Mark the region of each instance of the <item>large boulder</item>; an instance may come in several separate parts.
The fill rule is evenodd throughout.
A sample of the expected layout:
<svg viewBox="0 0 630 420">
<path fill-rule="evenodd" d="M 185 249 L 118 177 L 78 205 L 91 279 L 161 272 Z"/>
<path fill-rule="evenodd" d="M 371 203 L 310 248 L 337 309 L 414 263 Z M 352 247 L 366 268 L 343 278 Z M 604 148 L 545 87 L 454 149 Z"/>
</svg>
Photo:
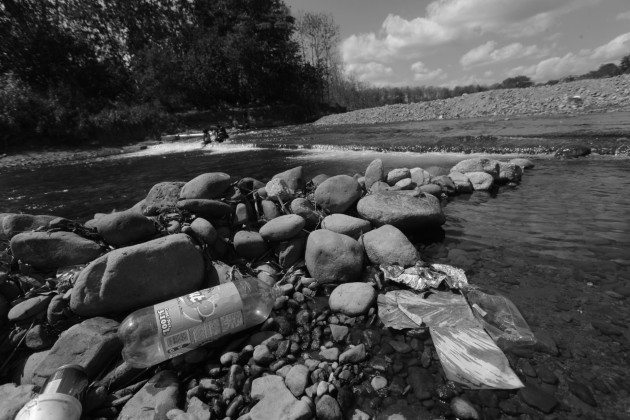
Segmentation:
<svg viewBox="0 0 630 420">
<path fill-rule="evenodd" d="M 294 214 L 290 214 L 277 217 L 271 220 L 261 227 L 259 230 L 260 235 L 267 241 L 274 242 L 285 241 L 294 237 L 301 232 L 305 225 L 305 220 L 301 216 Z"/>
<path fill-rule="evenodd" d="M 167 370 L 163 370 L 154 375 L 123 407 L 117 419 L 120 420 L 166 420 L 168 411 L 177 408 L 179 393 L 179 381 L 175 373 Z"/>
<path fill-rule="evenodd" d="M 198 290 L 202 284 L 204 275 L 204 262 L 201 251 L 195 246 L 191 238 L 185 234 L 175 234 L 133 246 L 117 249 L 93 261 L 81 272 L 72 290 L 70 306 L 73 311 L 82 316 L 97 316 L 115 313 L 123 313 Z"/>
<path fill-rule="evenodd" d="M 362 190 L 360 185 L 356 179 L 347 175 L 338 175 L 329 178 L 317 187 L 314 194 L 315 202 L 328 213 L 343 213 L 355 203 L 362 196 Z"/>
<path fill-rule="evenodd" d="M 62 333 L 51 349 L 34 371 L 33 378 L 33 384 L 41 386 L 50 375 L 59 367 L 68 364 L 77 364 L 85 368 L 89 378 L 94 379 L 110 362 L 113 358 L 118 356 L 123 345 L 117 336 L 118 322 L 105 318 L 97 317 L 86 320 L 79 324 L 74 325 Z"/>
<path fill-rule="evenodd" d="M 50 222 L 58 218 L 57 216 L 45 215 L 15 214 L 4 214 L 4 216 L 0 219 L 2 223 L 0 226 L 0 240 L 9 240 L 14 236 L 20 233 L 26 232 L 42 228 L 47 228 Z"/>
<path fill-rule="evenodd" d="M 162 182 L 154 185 L 150 190 L 145 199 L 143 214 L 150 216 L 174 210 L 182 188 L 186 184 L 183 182 Z"/>
<path fill-rule="evenodd" d="M 306 183 L 303 176 L 303 170 L 302 166 L 299 166 L 277 174 L 272 177 L 272 179 L 278 178 L 284 180 L 291 191 L 296 192 L 305 190 Z"/>
<path fill-rule="evenodd" d="M 457 193 L 469 193 L 473 191 L 472 185 L 470 181 L 466 175 L 458 172 L 452 172 L 448 175 L 454 185 Z"/>
<path fill-rule="evenodd" d="M 207 219 L 214 219 L 223 217 L 229 214 L 233 211 L 232 207 L 228 204 L 222 201 L 211 199 L 186 199 L 178 201 L 177 206 L 178 209 L 185 210 L 198 216 Z"/>
<path fill-rule="evenodd" d="M 515 164 L 506 162 L 499 162 L 500 166 L 500 171 L 498 179 L 499 182 L 518 182 L 522 179 L 523 170 L 521 167 Z"/>
<path fill-rule="evenodd" d="M 305 262 L 310 275 L 320 283 L 342 283 L 354 281 L 360 278 L 363 268 L 363 250 L 360 244 L 353 238 L 324 229 L 320 229 L 310 233 L 307 242 L 305 253 Z"/>
<path fill-rule="evenodd" d="M 363 234 L 373 229 L 369 221 L 343 214 L 333 214 L 324 218 L 322 222 L 322 228 L 338 233 L 346 235 L 351 237 L 357 239 Z"/>
<path fill-rule="evenodd" d="M 376 182 L 385 180 L 384 166 L 382 160 L 377 158 L 370 163 L 367 168 L 365 172 L 365 188 L 370 191 L 371 186 Z"/>
<path fill-rule="evenodd" d="M 218 172 L 208 173 L 200 175 L 186 183 L 181 189 L 179 197 L 181 199 L 211 199 L 220 198 L 230 186 L 231 182 L 229 174 Z"/>
<path fill-rule="evenodd" d="M 364 218 L 368 220 L 375 226 L 380 226 L 389 224 L 403 230 L 407 229 L 428 228 L 440 226 L 445 223 L 445 217 L 439 199 L 431 195 L 420 193 L 416 195 L 398 191 L 386 191 L 364 197 L 357 203 L 357 211 Z"/>
<path fill-rule="evenodd" d="M 104 215 L 95 220 L 95 225 L 98 232 L 107 243 L 116 247 L 123 246 L 147 240 L 155 236 L 157 232 L 154 222 L 140 213 L 135 211 L 127 210 Z"/>
<path fill-rule="evenodd" d="M 16 235 L 11 239 L 10 246 L 13 257 L 36 268 L 44 269 L 49 268 L 56 268 L 74 265 L 86 264 L 98 257 L 103 249 L 99 244 L 93 241 L 82 237 L 72 232 L 59 231 L 55 232 L 27 232 Z"/>
<path fill-rule="evenodd" d="M 492 188 L 494 181 L 494 177 L 486 172 L 470 172 L 465 174 L 469 179 L 472 184 L 474 191 L 486 191 Z"/>
<path fill-rule="evenodd" d="M 398 229 L 391 225 L 385 225 L 363 235 L 362 242 L 368 258 L 371 263 L 375 265 L 379 265 L 383 264 L 388 265 L 397 264 L 403 266 L 411 266 L 421 260 L 420 254 L 406 236 Z"/>
<path fill-rule="evenodd" d="M 452 168 L 451 167 L 451 172 L 467 173 L 470 172 L 484 172 L 492 175 L 495 179 L 499 177 L 500 169 L 500 165 L 499 161 L 491 159 L 483 158 L 472 158 L 461 161 L 457 164 Z"/>
</svg>

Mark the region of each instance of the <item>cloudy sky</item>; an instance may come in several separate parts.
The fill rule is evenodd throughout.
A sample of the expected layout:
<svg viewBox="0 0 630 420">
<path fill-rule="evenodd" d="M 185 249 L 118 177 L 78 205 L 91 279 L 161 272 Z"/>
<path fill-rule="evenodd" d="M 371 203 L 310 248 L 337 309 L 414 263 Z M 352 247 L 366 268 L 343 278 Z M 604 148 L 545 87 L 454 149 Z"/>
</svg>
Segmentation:
<svg viewBox="0 0 630 420">
<path fill-rule="evenodd" d="M 474 84 L 491 84 L 516 75 L 526 75 L 539 82 L 580 74 L 596 69 L 602 64 L 612 62 L 618 63 L 623 56 L 630 54 L 630 0 L 334 0 L 284 0 L 293 12 L 304 11 L 332 13 L 341 30 L 340 52 L 347 71 L 353 73 L 361 80 L 375 85 L 402 86 L 424 85 L 447 86 Z"/>
</svg>

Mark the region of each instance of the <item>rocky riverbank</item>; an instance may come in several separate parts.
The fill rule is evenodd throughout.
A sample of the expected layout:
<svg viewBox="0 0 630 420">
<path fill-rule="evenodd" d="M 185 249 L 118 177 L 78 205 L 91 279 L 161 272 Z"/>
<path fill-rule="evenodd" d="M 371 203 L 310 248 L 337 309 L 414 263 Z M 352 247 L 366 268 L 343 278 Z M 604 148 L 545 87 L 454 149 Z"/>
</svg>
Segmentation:
<svg viewBox="0 0 630 420">
<path fill-rule="evenodd" d="M 501 344 L 507 357 L 502 369 L 516 372 L 516 389 L 470 389 L 453 379 L 453 367 L 446 368 L 449 354 L 436 344 L 431 316 L 419 317 L 409 305 L 386 306 L 393 292 L 419 297 L 420 283 L 429 284 L 436 295 L 463 298 L 459 291 L 466 277 L 455 267 L 466 260 L 462 253 L 434 254 L 409 242 L 407 234 L 426 236 L 440 229 L 445 220 L 442 204 L 445 196 L 514 187 L 533 164 L 523 158 L 505 162 L 479 158 L 462 161 L 452 168 L 385 168 L 378 158 L 360 175 L 317 176 L 307 182 L 300 167 L 276 175 L 266 183 L 252 178 L 234 179 L 223 173 L 205 173 L 187 182 L 164 182 L 154 185 L 144 199 L 126 211 L 97 215 L 81 224 L 51 215 L 0 214 L 0 301 L 1 353 L 0 419 L 10 419 L 57 367 L 71 362 L 86 368 L 92 385 L 83 402 L 85 419 L 127 419 L 146 418 L 186 420 L 233 419 L 380 419 L 457 418 L 461 419 L 538 418 L 624 418 L 603 402 L 613 385 L 600 378 L 589 384 L 575 379 L 560 369 L 551 369 L 560 353 L 554 339 L 542 328 L 518 346 Z M 121 343 L 116 333 L 120 320 L 135 309 L 251 275 L 281 291 L 270 318 L 258 327 L 199 348 L 148 369 L 135 369 L 121 359 Z M 619 326 L 602 324 L 595 327 L 623 342 Z M 477 353 L 472 364 L 483 357 Z"/>
<path fill-rule="evenodd" d="M 501 117 L 573 114 L 580 114 L 596 112 L 613 112 L 630 110 L 630 75 L 627 74 L 611 78 L 582 80 L 548 86 L 532 87 L 520 89 L 505 89 L 476 93 L 448 99 L 416 103 L 391 105 L 375 108 L 358 110 L 346 113 L 325 116 L 313 124 L 317 125 L 364 124 L 376 124 L 397 122 L 486 117 Z"/>
</svg>

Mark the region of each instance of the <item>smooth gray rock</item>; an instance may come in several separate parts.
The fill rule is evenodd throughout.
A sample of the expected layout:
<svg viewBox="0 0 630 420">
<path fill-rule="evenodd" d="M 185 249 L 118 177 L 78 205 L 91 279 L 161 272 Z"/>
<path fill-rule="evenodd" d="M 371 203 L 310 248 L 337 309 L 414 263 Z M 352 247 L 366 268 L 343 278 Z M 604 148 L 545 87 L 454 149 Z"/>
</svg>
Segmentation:
<svg viewBox="0 0 630 420">
<path fill-rule="evenodd" d="M 154 222 L 140 213 L 129 210 L 107 214 L 95 220 L 95 225 L 98 232 L 108 244 L 118 247 L 148 240 L 155 236 L 157 232 Z"/>
<path fill-rule="evenodd" d="M 203 282 L 205 266 L 201 252 L 194 244 L 193 240 L 186 234 L 174 234 L 144 243 L 114 250 L 90 263 L 80 274 L 72 290 L 70 305 L 72 311 L 82 316 L 97 316 L 116 313 L 122 313 L 183 295 L 199 289 Z"/>
<path fill-rule="evenodd" d="M 41 312 L 45 312 L 53 296 L 43 295 L 38 295 L 25 300 L 12 307 L 8 313 L 7 318 L 11 322 L 23 321 L 33 317 Z"/>
<path fill-rule="evenodd" d="M 244 258 L 250 260 L 255 259 L 263 255 L 269 248 L 269 246 L 263 238 L 258 232 L 248 231 L 243 230 L 238 232 L 234 236 L 234 247 L 237 253 Z"/>
<path fill-rule="evenodd" d="M 358 363 L 365 360 L 367 357 L 365 346 L 362 342 L 361 344 L 351 347 L 342 353 L 339 357 L 339 364 L 350 363 Z"/>
<path fill-rule="evenodd" d="M 23 406 L 38 394 L 34 391 L 34 385 L 23 385 L 17 386 L 11 382 L 6 384 L 0 385 L 0 420 L 14 420 L 17 414 Z"/>
<path fill-rule="evenodd" d="M 17 259 L 36 268 L 44 269 L 49 268 L 58 268 L 73 265 L 87 264 L 96 258 L 102 253 L 103 249 L 99 244 L 93 241 L 82 237 L 72 232 L 59 231 L 55 232 L 27 232 L 15 235 L 11 240 L 10 245 L 13 256 Z"/>
<path fill-rule="evenodd" d="M 175 209 L 182 188 L 185 184 L 185 182 L 160 182 L 151 188 L 145 199 L 143 214 L 148 216 L 152 216 L 171 211 Z"/>
<path fill-rule="evenodd" d="M 410 169 L 410 173 L 412 182 L 419 186 L 425 185 L 431 183 L 431 174 L 422 168 L 417 167 Z"/>
<path fill-rule="evenodd" d="M 395 185 L 400 180 L 411 177 L 410 170 L 407 168 L 396 168 L 389 171 L 387 175 L 386 180 L 387 184 L 391 186 Z"/>
<path fill-rule="evenodd" d="M 456 187 L 451 178 L 447 175 L 440 175 L 432 177 L 431 183 L 438 185 L 442 190 L 442 192 L 448 195 L 453 195 L 456 191 Z"/>
<path fill-rule="evenodd" d="M 397 264 L 403 266 L 413 266 L 416 262 L 421 261 L 420 254 L 406 236 L 398 229 L 391 225 L 384 225 L 379 228 L 365 234 L 362 238 L 362 243 L 371 264 L 378 265 L 384 264 L 389 265 Z"/>
<path fill-rule="evenodd" d="M 469 193 L 473 191 L 473 187 L 471 182 L 469 178 L 464 174 L 458 172 L 450 172 L 449 176 L 455 186 L 456 193 Z"/>
<path fill-rule="evenodd" d="M 163 370 L 152 377 L 123 407 L 118 417 L 118 420 L 167 420 L 166 413 L 172 409 L 177 408 L 177 404 L 179 395 L 179 382 L 175 373 L 167 370 Z"/>
<path fill-rule="evenodd" d="M 292 200 L 290 207 L 292 213 L 300 216 L 305 219 L 305 229 L 312 230 L 316 228 L 320 222 L 322 215 L 319 211 L 316 211 L 314 206 L 308 199 L 300 197 Z"/>
<path fill-rule="evenodd" d="M 296 192 L 305 190 L 305 186 L 306 184 L 303 175 L 303 166 L 299 166 L 277 174 L 272 177 L 272 179 L 278 178 L 284 180 L 291 191 Z"/>
<path fill-rule="evenodd" d="M 316 411 L 317 419 L 322 420 L 343 420 L 344 417 L 338 402 L 332 396 L 328 395 L 324 395 L 316 402 Z"/>
<path fill-rule="evenodd" d="M 221 218 L 229 214 L 233 211 L 232 206 L 222 201 L 211 199 L 184 199 L 177 202 L 177 209 L 185 210 L 198 216 L 208 219 L 214 219 Z"/>
<path fill-rule="evenodd" d="M 440 226 L 445 223 L 445 217 L 439 200 L 432 195 L 414 196 L 405 192 L 392 192 L 388 191 L 363 197 L 357 204 L 357 212 L 364 218 L 368 220 L 375 226 L 381 226 L 386 224 L 390 224 L 402 230 L 409 229 L 436 227 Z"/>
<path fill-rule="evenodd" d="M 58 218 L 58 216 L 46 215 L 14 214 L 5 214 L 0 220 L 2 223 L 0 226 L 0 240 L 9 240 L 14 236 L 21 233 L 43 228 L 47 228 L 50 222 Z"/>
<path fill-rule="evenodd" d="M 376 301 L 377 293 L 370 283 L 356 282 L 340 284 L 334 289 L 329 298 L 329 306 L 332 312 L 340 312 L 348 316 L 357 316 L 365 314 Z"/>
<path fill-rule="evenodd" d="M 312 418 L 313 414 L 307 403 L 296 398 L 286 386 L 282 377 L 277 375 L 268 375 L 257 378 L 253 380 L 250 394 L 252 399 L 260 401 L 253 406 L 249 413 L 250 420 L 288 419 L 286 420 L 306 420 Z"/>
<path fill-rule="evenodd" d="M 211 223 L 207 220 L 198 216 L 191 224 L 190 227 L 195 234 L 207 244 L 210 245 L 214 244 L 218 237 L 217 231 Z"/>
<path fill-rule="evenodd" d="M 521 167 L 523 170 L 527 169 L 534 168 L 535 164 L 528 159 L 524 158 L 515 158 L 508 161 L 511 163 Z"/>
<path fill-rule="evenodd" d="M 494 179 L 498 178 L 500 171 L 500 165 L 499 161 L 491 159 L 483 158 L 474 158 L 470 159 L 467 159 L 460 162 L 450 169 L 451 172 L 459 172 L 465 174 L 469 172 L 484 172 L 489 174 L 493 176 Z"/>
<path fill-rule="evenodd" d="M 309 370 L 307 366 L 300 364 L 296 364 L 290 368 L 284 380 L 287 387 L 296 398 L 298 398 L 304 394 L 304 391 L 309 381 Z"/>
<path fill-rule="evenodd" d="M 345 175 L 338 175 L 329 178 L 317 187 L 314 194 L 314 199 L 318 206 L 328 213 L 343 213 L 355 203 L 362 196 L 362 190 L 360 185 L 355 178 Z"/>
<path fill-rule="evenodd" d="M 482 172 L 469 172 L 465 174 L 469 179 L 475 191 L 486 191 L 492 188 L 494 184 L 494 177 L 488 173 Z"/>
<path fill-rule="evenodd" d="M 320 284 L 327 283 L 343 283 L 357 280 L 361 275 L 363 268 L 363 250 L 360 244 L 351 237 L 333 232 L 325 229 L 321 229 L 310 233 L 307 242 L 305 254 L 305 262 L 308 270 L 312 277 L 316 279 Z"/>
<path fill-rule="evenodd" d="M 370 163 L 366 169 L 365 174 L 365 188 L 369 190 L 375 182 L 384 181 L 385 177 L 384 168 L 382 160 L 377 158 Z"/>
<path fill-rule="evenodd" d="M 259 229 L 259 233 L 266 241 L 273 242 L 277 242 L 289 240 L 299 234 L 305 226 L 306 220 L 302 217 L 295 214 L 289 214 L 277 217 L 269 221 Z"/>
<path fill-rule="evenodd" d="M 371 224 L 369 221 L 343 214 L 336 213 L 325 217 L 322 222 L 322 228 L 338 233 L 346 235 L 351 237 L 357 239 L 363 234 L 372 230 Z"/>
<path fill-rule="evenodd" d="M 202 174 L 187 182 L 181 189 L 179 197 L 181 199 L 213 199 L 221 197 L 229 187 L 231 183 L 231 180 L 229 174 L 218 172 Z"/>
<path fill-rule="evenodd" d="M 523 169 L 519 166 L 512 163 L 503 162 L 499 162 L 500 168 L 500 172 L 498 178 L 498 182 L 518 182 L 522 179 Z"/>
</svg>

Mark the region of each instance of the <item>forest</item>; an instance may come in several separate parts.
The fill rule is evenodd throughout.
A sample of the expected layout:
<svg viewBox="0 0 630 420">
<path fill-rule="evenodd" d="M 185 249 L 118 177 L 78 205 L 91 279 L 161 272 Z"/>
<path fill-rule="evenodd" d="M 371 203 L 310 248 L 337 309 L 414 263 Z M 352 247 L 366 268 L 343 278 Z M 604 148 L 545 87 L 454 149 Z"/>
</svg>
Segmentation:
<svg viewBox="0 0 630 420">
<path fill-rule="evenodd" d="M 228 115 L 230 110 L 264 106 L 290 106 L 294 111 L 291 122 L 304 122 L 326 113 L 398 103 L 434 100 L 492 89 L 530 86 L 534 83 L 525 76 L 517 76 L 492 86 L 435 87 L 429 86 L 399 88 L 370 86 L 345 73 L 338 52 L 340 30 L 330 14 L 291 11 L 282 0 L 111 0 L 107 1 L 59 0 L 0 0 L 0 145 L 3 149 L 26 144 L 84 143 L 90 141 L 153 137 L 180 124 L 178 116 L 187 112 L 214 111 Z M 630 71 L 630 56 L 626 56 L 619 66 L 609 63 L 582 77 L 608 77 Z"/>
</svg>

